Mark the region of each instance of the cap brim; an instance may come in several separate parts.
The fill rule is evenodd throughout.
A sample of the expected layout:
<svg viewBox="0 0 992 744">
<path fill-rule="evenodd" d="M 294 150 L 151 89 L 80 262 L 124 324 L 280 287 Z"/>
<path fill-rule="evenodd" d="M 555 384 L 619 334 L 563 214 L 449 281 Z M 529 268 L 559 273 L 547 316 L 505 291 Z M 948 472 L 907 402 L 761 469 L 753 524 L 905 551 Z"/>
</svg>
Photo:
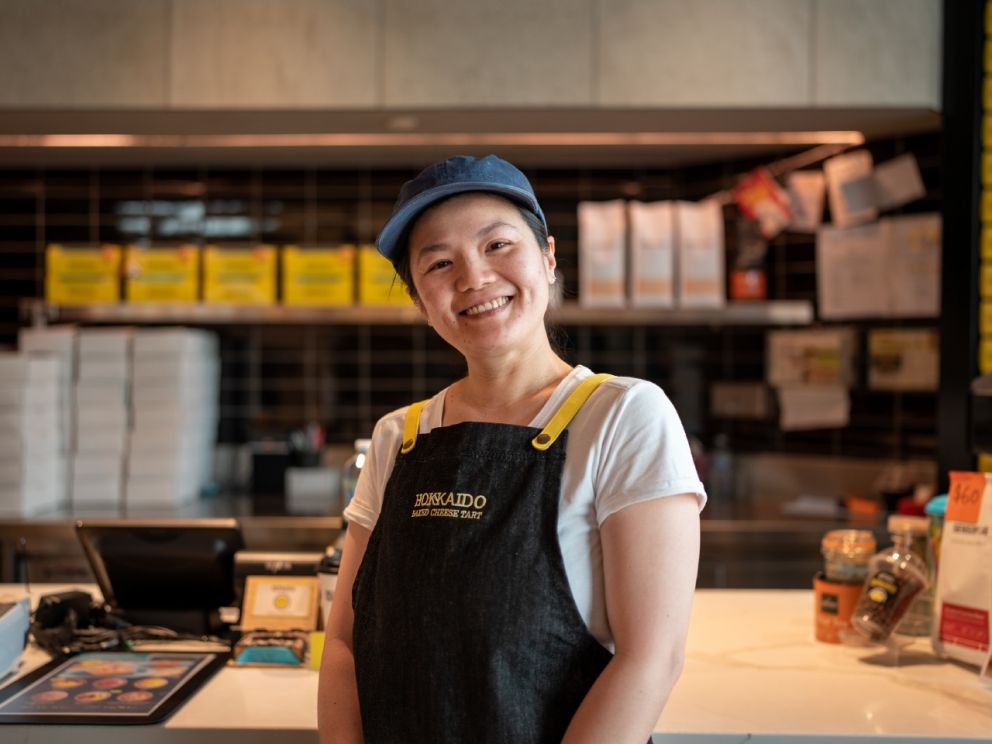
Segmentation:
<svg viewBox="0 0 992 744">
<path fill-rule="evenodd" d="M 505 197 L 527 208 L 534 213 L 544 222 L 543 213 L 535 197 L 526 191 L 509 186 L 492 184 L 485 182 L 459 182 L 441 185 L 418 194 L 393 213 L 382 228 L 376 241 L 376 246 L 380 253 L 395 264 L 404 248 L 404 237 L 411 224 L 424 211 L 436 202 L 459 193 L 478 192 L 494 193 Z"/>
</svg>

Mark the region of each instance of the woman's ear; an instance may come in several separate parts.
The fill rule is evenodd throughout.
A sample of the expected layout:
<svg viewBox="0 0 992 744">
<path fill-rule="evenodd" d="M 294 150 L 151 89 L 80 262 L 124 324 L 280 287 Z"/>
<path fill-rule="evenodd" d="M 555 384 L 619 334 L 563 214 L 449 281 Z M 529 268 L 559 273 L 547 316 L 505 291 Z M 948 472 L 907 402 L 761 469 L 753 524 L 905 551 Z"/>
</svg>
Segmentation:
<svg viewBox="0 0 992 744">
<path fill-rule="evenodd" d="M 548 235 L 548 251 L 544 254 L 546 259 L 547 273 L 549 284 L 554 284 L 556 280 L 555 267 L 556 269 L 555 244 L 555 237 Z"/>
</svg>

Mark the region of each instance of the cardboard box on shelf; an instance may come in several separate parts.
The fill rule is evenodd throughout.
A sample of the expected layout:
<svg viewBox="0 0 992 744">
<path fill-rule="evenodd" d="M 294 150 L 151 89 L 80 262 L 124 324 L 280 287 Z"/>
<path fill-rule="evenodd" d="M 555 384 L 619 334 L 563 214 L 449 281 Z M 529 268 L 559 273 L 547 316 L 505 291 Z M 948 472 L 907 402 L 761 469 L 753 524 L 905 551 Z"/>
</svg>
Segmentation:
<svg viewBox="0 0 992 744">
<path fill-rule="evenodd" d="M 225 304 L 270 305 L 276 303 L 276 247 L 272 245 L 258 245 L 253 247 L 208 245 L 204 250 L 204 301 L 208 303 Z"/>
<path fill-rule="evenodd" d="M 294 245 L 287 245 L 282 247 L 282 303 L 291 306 L 347 306 L 354 302 L 356 250 L 355 245 L 343 245 L 331 247 L 302 247 Z"/>
<path fill-rule="evenodd" d="M 111 478 L 74 479 L 72 486 L 72 507 L 88 507 L 92 506 L 105 507 L 117 507 L 123 504 L 123 482 L 121 477 Z"/>
<path fill-rule="evenodd" d="M 121 478 L 123 471 L 123 458 L 117 455 L 95 452 L 84 452 L 76 454 L 72 461 L 72 474 L 74 480 L 88 480 Z"/>
<path fill-rule="evenodd" d="M 136 364 L 148 355 L 156 359 L 162 354 L 215 354 L 217 350 L 217 339 L 215 334 L 206 330 L 180 327 L 165 327 L 163 328 L 142 328 L 135 335 L 133 343 L 133 356 Z"/>
<path fill-rule="evenodd" d="M 115 303 L 120 300 L 121 253 L 120 246 L 111 244 L 78 246 L 57 244 L 50 244 L 46 251 L 45 296 L 48 303 L 65 305 L 80 304 Z"/>
<path fill-rule="evenodd" d="M 101 356 L 91 354 L 79 357 L 79 374 L 78 381 L 83 382 L 99 382 L 125 384 L 130 377 L 129 358 L 122 356 L 118 357 L 110 355 Z"/>
<path fill-rule="evenodd" d="M 198 301 L 200 290 L 200 252 L 197 246 L 189 244 L 175 246 L 159 246 L 143 247 L 131 245 L 127 246 L 125 257 L 125 295 L 129 303 L 192 303 Z"/>
<path fill-rule="evenodd" d="M 97 359 L 111 358 L 116 359 L 126 358 L 130 356 L 132 339 L 135 330 L 130 327 L 108 327 L 106 328 L 81 328 L 78 332 L 78 353 L 80 358 L 93 357 Z"/>
<path fill-rule="evenodd" d="M 402 281 L 397 275 L 390 261 L 382 256 L 373 245 L 361 245 L 358 249 L 358 300 L 361 305 L 374 306 L 409 306 L 413 303 Z"/>
</svg>

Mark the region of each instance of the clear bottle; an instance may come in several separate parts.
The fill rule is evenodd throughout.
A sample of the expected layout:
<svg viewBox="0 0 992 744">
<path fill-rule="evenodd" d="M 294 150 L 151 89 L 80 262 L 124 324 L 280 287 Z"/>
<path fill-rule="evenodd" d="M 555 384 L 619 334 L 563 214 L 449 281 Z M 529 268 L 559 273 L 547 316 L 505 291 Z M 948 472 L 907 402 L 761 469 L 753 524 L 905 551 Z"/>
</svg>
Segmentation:
<svg viewBox="0 0 992 744">
<path fill-rule="evenodd" d="M 342 479 L 341 507 L 342 511 L 347 507 L 354 495 L 360 473 L 365 461 L 367 451 L 371 443 L 371 439 L 356 439 L 354 443 L 354 452 L 346 461 L 343 466 Z"/>
<path fill-rule="evenodd" d="M 856 630 L 873 642 L 885 642 L 900 624 L 915 599 L 927 586 L 927 570 L 925 562 L 913 549 L 913 542 L 917 531 L 916 518 L 894 515 L 889 518 L 888 528 L 894 544 L 875 555 L 869 562 L 868 575 L 852 617 L 852 623 Z M 916 628 L 911 625 L 900 629 L 901 634 L 916 635 Z"/>
<path fill-rule="evenodd" d="M 342 470 L 340 507 L 342 513 L 354 496 L 361 470 L 364 465 L 367 453 L 371 443 L 371 439 L 356 439 L 354 443 L 354 452 L 345 462 Z M 343 548 L 347 525 L 347 521 L 342 519 L 342 528 L 333 545 L 333 550 L 340 552 Z"/>
<path fill-rule="evenodd" d="M 928 519 L 924 517 L 906 515 L 901 518 L 902 529 L 910 531 L 912 535 L 911 550 L 918 556 L 925 567 L 925 574 L 927 578 L 927 586 L 916 595 L 894 633 L 901 635 L 921 637 L 930 636 L 933 601 L 933 578 L 927 565 Z"/>
</svg>

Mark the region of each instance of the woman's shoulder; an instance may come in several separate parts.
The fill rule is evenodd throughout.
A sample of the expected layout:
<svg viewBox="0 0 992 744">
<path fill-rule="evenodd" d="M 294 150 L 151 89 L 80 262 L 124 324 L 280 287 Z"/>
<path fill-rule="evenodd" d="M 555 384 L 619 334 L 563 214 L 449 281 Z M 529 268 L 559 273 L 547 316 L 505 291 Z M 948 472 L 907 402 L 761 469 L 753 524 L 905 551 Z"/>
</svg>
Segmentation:
<svg viewBox="0 0 992 744">
<path fill-rule="evenodd" d="M 617 375 L 610 377 L 601 384 L 583 407 L 583 410 L 596 411 L 602 414 L 621 411 L 631 411 L 641 413 L 649 413 L 660 408 L 666 409 L 671 406 L 671 402 L 662 388 L 652 381 L 634 377 Z M 583 380 L 593 375 L 592 371 L 584 367 L 577 367 L 569 393 Z"/>
<path fill-rule="evenodd" d="M 378 447 L 393 443 L 399 443 L 402 437 L 407 415 L 413 403 L 391 411 L 380 418 L 375 425 L 372 436 L 373 446 Z M 442 404 L 444 392 L 443 390 L 427 400 L 421 412 L 421 431 L 428 430 L 437 424 L 432 423 Z"/>
</svg>

